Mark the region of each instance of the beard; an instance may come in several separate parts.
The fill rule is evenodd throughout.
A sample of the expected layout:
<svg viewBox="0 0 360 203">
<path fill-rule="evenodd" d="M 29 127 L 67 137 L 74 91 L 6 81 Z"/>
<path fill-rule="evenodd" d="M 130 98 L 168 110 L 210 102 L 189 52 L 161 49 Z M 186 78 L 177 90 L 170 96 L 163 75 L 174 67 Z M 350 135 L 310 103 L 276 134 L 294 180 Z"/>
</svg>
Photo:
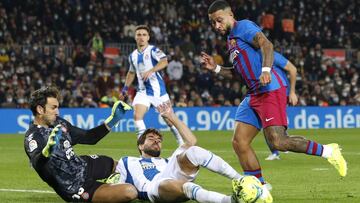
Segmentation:
<svg viewBox="0 0 360 203">
<path fill-rule="evenodd" d="M 53 127 L 55 127 L 57 123 L 55 118 L 55 120 L 54 120 L 47 117 L 44 117 L 43 119 L 46 124 L 47 125 Z"/>
<path fill-rule="evenodd" d="M 221 36 L 228 36 L 230 34 L 231 28 L 230 26 L 227 26 L 223 35 Z"/>
<path fill-rule="evenodd" d="M 159 157 L 161 152 L 160 150 L 145 149 L 144 152 L 145 153 L 153 157 Z"/>
</svg>

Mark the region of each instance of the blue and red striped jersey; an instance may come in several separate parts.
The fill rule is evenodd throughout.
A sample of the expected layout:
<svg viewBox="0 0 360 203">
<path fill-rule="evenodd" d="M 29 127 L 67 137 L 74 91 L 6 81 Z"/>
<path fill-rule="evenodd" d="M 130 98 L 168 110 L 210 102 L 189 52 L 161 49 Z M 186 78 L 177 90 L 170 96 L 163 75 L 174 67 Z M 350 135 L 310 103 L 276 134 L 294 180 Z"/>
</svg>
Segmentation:
<svg viewBox="0 0 360 203">
<path fill-rule="evenodd" d="M 256 33 L 261 32 L 261 28 L 257 26 L 254 22 L 247 20 L 243 20 L 239 21 L 236 21 L 233 28 L 228 36 L 227 41 L 227 48 L 230 54 L 230 56 L 233 62 L 233 65 L 237 72 L 241 75 L 249 89 L 248 92 L 250 94 L 257 94 L 272 91 L 277 89 L 283 86 L 288 86 L 288 81 L 286 76 L 285 65 L 287 64 L 288 60 L 278 52 L 274 52 L 274 61 L 271 72 L 271 76 L 272 78 L 271 83 L 265 86 L 261 86 L 260 83 L 259 78 L 261 74 L 262 64 L 262 57 L 261 50 L 256 48 L 252 46 L 253 38 L 255 37 Z"/>
</svg>

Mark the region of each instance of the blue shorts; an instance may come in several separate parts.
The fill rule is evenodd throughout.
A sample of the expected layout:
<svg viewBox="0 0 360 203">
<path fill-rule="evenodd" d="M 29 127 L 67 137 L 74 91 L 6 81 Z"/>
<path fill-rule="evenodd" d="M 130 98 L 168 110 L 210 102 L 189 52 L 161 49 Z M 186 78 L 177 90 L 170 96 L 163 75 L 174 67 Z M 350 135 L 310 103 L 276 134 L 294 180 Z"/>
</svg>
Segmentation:
<svg viewBox="0 0 360 203">
<path fill-rule="evenodd" d="M 259 117 L 255 111 L 251 108 L 250 103 L 250 95 L 247 95 L 240 104 L 237 109 L 235 116 L 235 121 L 237 121 L 242 122 L 247 124 L 252 125 L 258 129 L 259 130 L 262 128 L 261 121 Z"/>
</svg>

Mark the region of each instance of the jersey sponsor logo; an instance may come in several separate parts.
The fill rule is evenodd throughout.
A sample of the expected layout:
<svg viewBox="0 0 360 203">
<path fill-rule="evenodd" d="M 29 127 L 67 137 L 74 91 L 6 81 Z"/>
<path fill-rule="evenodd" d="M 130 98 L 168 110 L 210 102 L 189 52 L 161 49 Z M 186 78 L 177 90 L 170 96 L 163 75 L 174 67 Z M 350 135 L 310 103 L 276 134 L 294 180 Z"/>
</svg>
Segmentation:
<svg viewBox="0 0 360 203">
<path fill-rule="evenodd" d="M 62 131 L 62 132 L 66 133 L 67 132 L 67 128 L 66 128 L 62 125 L 61 129 Z"/>
<path fill-rule="evenodd" d="M 156 168 L 156 165 L 153 163 L 146 162 L 142 162 L 141 165 L 141 166 L 143 169 L 144 170 L 152 169 Z"/>
<path fill-rule="evenodd" d="M 232 64 L 239 53 L 239 51 L 238 50 L 234 50 L 234 51 L 230 53 L 230 58 Z"/>
<path fill-rule="evenodd" d="M 268 122 L 274 119 L 274 117 L 270 117 L 272 118 L 265 118 L 265 121 Z"/>
<path fill-rule="evenodd" d="M 32 152 L 38 147 L 37 142 L 35 140 L 31 140 L 29 143 L 29 151 Z"/>
</svg>

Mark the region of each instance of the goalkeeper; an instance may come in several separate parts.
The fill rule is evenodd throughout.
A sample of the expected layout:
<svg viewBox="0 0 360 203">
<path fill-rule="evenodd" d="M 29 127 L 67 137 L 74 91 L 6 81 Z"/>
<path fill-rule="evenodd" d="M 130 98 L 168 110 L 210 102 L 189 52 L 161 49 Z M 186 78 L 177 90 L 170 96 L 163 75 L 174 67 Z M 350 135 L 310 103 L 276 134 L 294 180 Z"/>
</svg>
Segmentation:
<svg viewBox="0 0 360 203">
<path fill-rule="evenodd" d="M 123 116 L 131 107 L 120 101 L 115 103 L 112 109 L 111 115 L 107 118 L 103 124 L 89 130 L 86 130 L 75 127 L 65 120 L 59 117 L 59 91 L 54 87 L 47 87 L 35 91 L 31 95 L 29 103 L 34 119 L 25 135 L 24 147 L 27 154 L 33 167 L 42 179 L 44 181 L 55 190 L 55 191 L 63 200 L 71 202 L 129 202 L 137 197 L 137 191 L 131 184 L 107 184 L 99 182 L 96 180 L 107 178 L 114 170 L 117 163 L 111 157 L 94 155 L 88 156 L 77 156 L 74 152 L 72 147 L 77 144 L 95 144 L 110 132 L 111 128 L 117 124 Z"/>
</svg>

